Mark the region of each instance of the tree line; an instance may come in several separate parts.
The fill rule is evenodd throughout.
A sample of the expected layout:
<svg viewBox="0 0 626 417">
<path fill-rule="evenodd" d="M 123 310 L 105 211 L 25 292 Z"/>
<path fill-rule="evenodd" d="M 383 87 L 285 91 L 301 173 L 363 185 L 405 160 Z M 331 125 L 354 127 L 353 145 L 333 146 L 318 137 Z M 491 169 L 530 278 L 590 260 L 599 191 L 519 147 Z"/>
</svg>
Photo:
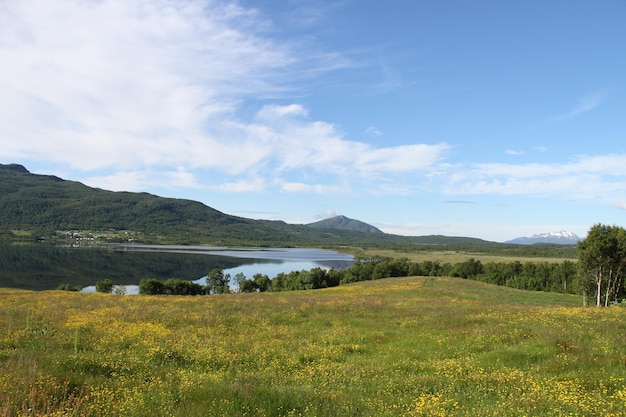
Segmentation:
<svg viewBox="0 0 626 417">
<path fill-rule="evenodd" d="M 140 282 L 139 289 L 140 294 L 165 294 L 188 295 L 228 293 L 233 291 L 245 293 L 254 292 L 306 290 L 332 287 L 349 283 L 394 277 L 417 276 L 444 277 L 448 276 L 475 280 L 519 289 L 574 294 L 582 294 L 585 305 L 590 297 L 598 307 L 622 302 L 626 297 L 623 282 L 626 269 L 626 230 L 621 227 L 596 224 L 590 230 L 586 239 L 578 244 L 579 258 L 577 262 L 567 260 L 559 263 L 537 262 L 483 262 L 472 258 L 466 261 L 454 264 L 435 261 L 412 262 L 405 258 L 397 259 L 389 257 L 358 257 L 352 266 L 342 270 L 317 268 L 278 274 L 272 280 L 266 274 L 255 274 L 250 280 L 239 272 L 234 279 L 235 285 L 231 288 L 231 277 L 218 268 L 208 272 L 205 286 L 184 280 L 170 279 L 164 281 L 156 279 L 145 279 Z"/>
<path fill-rule="evenodd" d="M 395 259 L 388 257 L 373 257 L 369 258 L 358 258 L 351 267 L 342 270 L 317 268 L 278 274 L 272 279 L 265 274 L 256 273 L 251 279 L 240 273 L 233 278 L 219 269 L 215 269 L 207 274 L 206 285 L 178 279 L 161 280 L 153 278 L 140 280 L 139 294 L 201 295 L 199 294 L 217 294 L 233 292 L 249 293 L 253 292 L 306 290 L 333 287 L 350 283 L 394 277 L 417 276 L 443 277 L 448 276 L 475 280 L 527 290 L 550 291 L 573 294 L 579 292 L 579 283 L 576 263 L 569 261 L 558 263 L 510 262 L 492 262 L 486 263 L 473 259 L 454 264 L 435 261 L 412 262 L 407 259 Z"/>
</svg>

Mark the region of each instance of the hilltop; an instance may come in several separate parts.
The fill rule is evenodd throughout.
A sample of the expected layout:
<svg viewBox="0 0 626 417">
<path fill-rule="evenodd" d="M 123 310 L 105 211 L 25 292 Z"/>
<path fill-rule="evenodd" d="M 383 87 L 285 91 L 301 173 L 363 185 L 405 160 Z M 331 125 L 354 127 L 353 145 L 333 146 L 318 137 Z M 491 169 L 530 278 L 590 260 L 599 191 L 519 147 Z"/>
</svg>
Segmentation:
<svg viewBox="0 0 626 417">
<path fill-rule="evenodd" d="M 377 233 L 382 234 L 383 232 L 377 228 L 364 222 L 346 217 L 342 215 L 339 215 L 334 217 L 307 224 L 307 226 L 315 228 L 347 230 L 369 233 Z"/>
</svg>

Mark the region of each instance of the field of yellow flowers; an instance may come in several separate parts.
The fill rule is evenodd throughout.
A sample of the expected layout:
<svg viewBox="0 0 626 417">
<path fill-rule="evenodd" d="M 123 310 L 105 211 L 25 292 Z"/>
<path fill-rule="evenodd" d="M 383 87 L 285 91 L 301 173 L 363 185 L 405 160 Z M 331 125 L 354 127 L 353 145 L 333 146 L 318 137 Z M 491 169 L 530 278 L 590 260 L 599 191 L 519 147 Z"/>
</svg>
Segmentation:
<svg viewBox="0 0 626 417">
<path fill-rule="evenodd" d="M 0 290 L 0 415 L 7 416 L 479 416 L 626 416 L 626 309 L 619 307 L 600 309 L 580 307 L 580 297 L 523 291 L 460 279 L 411 277 L 380 280 L 322 290 L 275 293 L 198 296 L 120 296 L 112 294 Z"/>
</svg>

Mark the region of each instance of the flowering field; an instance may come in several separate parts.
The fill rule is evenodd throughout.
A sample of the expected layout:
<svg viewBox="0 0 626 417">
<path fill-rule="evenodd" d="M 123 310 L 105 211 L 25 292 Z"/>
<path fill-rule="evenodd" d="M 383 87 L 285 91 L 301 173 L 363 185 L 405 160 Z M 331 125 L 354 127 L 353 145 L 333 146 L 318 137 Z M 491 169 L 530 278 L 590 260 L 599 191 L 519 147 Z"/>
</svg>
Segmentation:
<svg viewBox="0 0 626 417">
<path fill-rule="evenodd" d="M 383 416 L 527 416 L 626 416 L 626 309 L 619 307 L 600 309 L 578 307 L 582 301 L 576 296 L 521 291 L 467 280 L 447 278 L 395 278 L 311 291 L 201 296 L 123 296 L 55 291 L 39 292 L 0 289 L 0 416 Z"/>
</svg>

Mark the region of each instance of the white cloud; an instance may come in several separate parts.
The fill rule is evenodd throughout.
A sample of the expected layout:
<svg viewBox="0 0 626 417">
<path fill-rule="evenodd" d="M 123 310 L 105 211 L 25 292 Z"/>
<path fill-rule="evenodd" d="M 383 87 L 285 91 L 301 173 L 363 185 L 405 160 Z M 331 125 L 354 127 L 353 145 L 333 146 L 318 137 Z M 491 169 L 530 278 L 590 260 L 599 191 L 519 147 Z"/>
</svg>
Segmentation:
<svg viewBox="0 0 626 417">
<path fill-rule="evenodd" d="M 602 201 L 617 204 L 613 200 L 626 193 L 626 174 L 622 167 L 626 165 L 626 154 L 614 154 L 597 156 L 580 156 L 569 162 L 561 163 L 504 164 L 500 163 L 480 164 L 459 168 L 464 172 L 451 175 L 444 188 L 446 193 L 453 195 L 486 194 L 515 195 L 533 195 L 591 201 Z"/>
<path fill-rule="evenodd" d="M 245 20 L 259 19 L 253 13 L 231 5 L 209 1 L 162 1 L 128 2 L 112 0 L 89 2 L 66 0 L 53 3 L 27 0 L 9 4 L 0 15 L 0 98 L 0 115 L 4 152 L 56 160 L 84 170 L 112 166 L 123 168 L 175 163 L 210 164 L 212 159 L 198 162 L 192 149 L 219 146 L 220 140 L 203 132 L 203 127 L 225 117 L 235 109 L 238 96 L 253 93 L 262 95 L 282 88 L 268 81 L 272 76 L 288 67 L 292 61 L 288 48 L 245 31 Z"/>
<path fill-rule="evenodd" d="M 443 157 L 443 153 L 449 149 L 449 145 L 443 143 L 434 145 L 418 144 L 399 146 L 377 149 L 362 148 L 354 156 L 356 160 L 355 167 L 363 173 L 390 172 L 395 172 L 395 173 L 416 171 L 424 169 L 437 163 Z"/>
<path fill-rule="evenodd" d="M 52 3 L 42 0 L 26 0 L 6 3 L 0 13 L 0 158 L 41 160 L 98 175 L 89 177 L 90 183 L 117 189 L 136 190 L 155 181 L 153 173 L 162 168 L 184 166 L 188 170 L 214 171 L 237 177 L 223 185 L 223 189 L 245 192 L 275 181 L 270 177 L 260 183 L 253 176 L 280 176 L 292 171 L 354 176 L 385 176 L 427 169 L 440 160 L 448 148 L 447 144 L 421 144 L 376 148 L 361 142 L 347 140 L 331 122 L 308 119 L 307 109 L 297 102 L 288 105 L 264 104 L 249 121 L 238 114 L 248 97 L 256 100 L 279 96 L 304 77 L 301 70 L 306 67 L 305 77 L 351 65 L 341 54 L 310 49 L 305 42 L 272 40 L 262 30 L 272 25 L 257 12 L 231 3 L 209 0 L 100 1 L 62 0 Z M 282 184 L 282 189 L 322 192 L 333 187 L 294 182 Z M 172 178 L 181 186 L 197 187 L 196 178 Z"/>
<path fill-rule="evenodd" d="M 331 218 L 337 216 L 337 214 L 335 210 L 334 209 L 330 209 L 323 212 L 317 213 L 315 217 L 316 220 Z"/>
<path fill-rule="evenodd" d="M 522 151 L 511 150 L 507 150 L 506 149 L 505 154 L 515 156 L 523 155 L 524 152 Z"/>
<path fill-rule="evenodd" d="M 109 175 L 95 176 L 91 176 L 82 181 L 87 185 L 113 191 L 144 191 L 148 189 L 156 187 L 169 188 L 181 188 L 198 189 L 203 187 L 198 182 L 196 176 L 182 168 L 175 170 L 170 170 L 158 171 L 154 170 L 140 171 L 123 171 L 114 173 Z"/>
<path fill-rule="evenodd" d="M 86 185 L 113 191 L 140 191 L 145 189 L 146 185 L 146 175 L 141 172 L 119 172 L 114 174 L 97 177 L 88 177 L 83 181 Z"/>
<path fill-rule="evenodd" d="M 240 180 L 240 181 L 222 184 L 217 187 L 220 191 L 233 192 L 260 192 L 264 190 L 266 186 L 265 182 L 262 178 L 256 177 L 258 178 L 246 179 Z"/>
<path fill-rule="evenodd" d="M 308 113 L 306 109 L 302 106 L 298 104 L 292 104 L 284 106 L 270 104 L 262 107 L 257 114 L 257 118 L 263 121 L 267 121 L 272 122 L 283 117 L 288 116 L 306 116 Z"/>
<path fill-rule="evenodd" d="M 338 193 L 342 191 L 340 187 L 332 185 L 318 184 L 312 184 L 297 182 L 285 182 L 281 184 L 281 189 L 286 192 L 293 193 L 312 193 L 321 194 Z"/>
</svg>

